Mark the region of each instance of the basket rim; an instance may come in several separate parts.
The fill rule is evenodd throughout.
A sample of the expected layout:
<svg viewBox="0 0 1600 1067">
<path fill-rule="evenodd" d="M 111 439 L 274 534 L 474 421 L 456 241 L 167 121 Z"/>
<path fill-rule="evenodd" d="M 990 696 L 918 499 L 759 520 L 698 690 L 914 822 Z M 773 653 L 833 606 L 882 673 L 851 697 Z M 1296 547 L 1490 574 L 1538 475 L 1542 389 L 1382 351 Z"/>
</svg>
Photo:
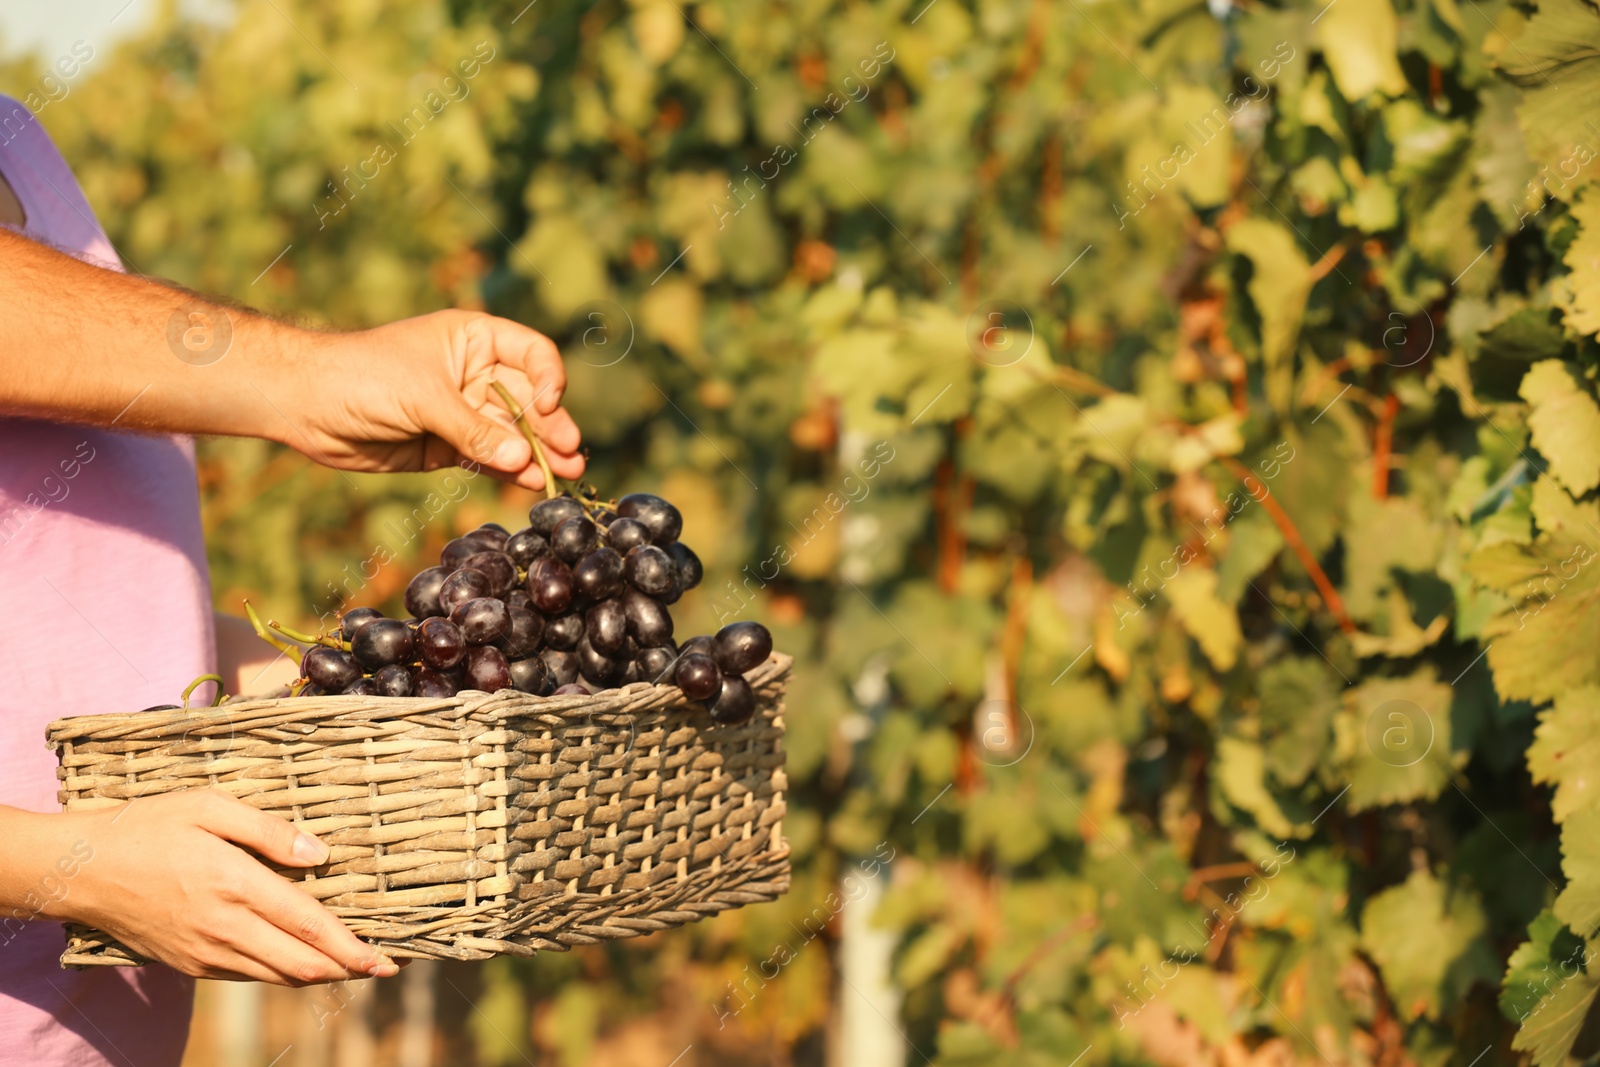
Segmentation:
<svg viewBox="0 0 1600 1067">
<path fill-rule="evenodd" d="M 136 724 L 141 731 L 215 720 L 220 717 L 291 707 L 310 717 L 325 709 L 329 717 L 360 710 L 371 722 L 429 712 L 502 719 L 522 714 L 627 713 L 626 706 L 645 693 L 662 689 L 678 690 L 678 686 L 638 682 L 586 695 L 538 696 L 508 689 L 489 694 L 480 690 L 463 690 L 451 697 L 384 697 L 338 694 L 313 697 L 255 697 L 231 700 L 221 705 L 149 711 L 97 713 L 61 717 L 48 723 L 45 730 L 47 747 L 57 750 L 62 744 L 110 726 Z M 791 674 L 793 656 L 774 650 L 766 661 L 744 674 L 753 687 L 765 687 Z M 373 711 L 392 712 L 392 715 L 369 714 Z"/>
</svg>

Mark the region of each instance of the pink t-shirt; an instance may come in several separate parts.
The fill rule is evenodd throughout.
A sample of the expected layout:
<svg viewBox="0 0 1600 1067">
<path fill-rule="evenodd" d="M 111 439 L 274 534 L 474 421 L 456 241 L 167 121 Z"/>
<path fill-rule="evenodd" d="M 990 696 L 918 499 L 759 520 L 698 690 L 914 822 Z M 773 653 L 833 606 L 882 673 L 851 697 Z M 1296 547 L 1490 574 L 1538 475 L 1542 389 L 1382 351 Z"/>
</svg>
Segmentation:
<svg viewBox="0 0 1600 1067">
<path fill-rule="evenodd" d="M 192 679 L 213 669 L 215 654 L 192 442 L 182 437 L 144 435 L 0 416 L 0 686 L 0 804 L 41 812 L 58 811 L 56 760 L 43 741 L 47 721 L 75 714 L 126 711 L 173 702 Z M 191 1013 L 193 981 L 166 967 L 61 969 L 64 932 L 57 922 L 24 922 L 0 913 L 0 1064 L 176 1066 L 182 1058 Z M 26 212 L 25 234 L 104 267 L 123 269 L 69 168 L 35 118 L 17 101 L 0 95 L 0 170 Z"/>
</svg>

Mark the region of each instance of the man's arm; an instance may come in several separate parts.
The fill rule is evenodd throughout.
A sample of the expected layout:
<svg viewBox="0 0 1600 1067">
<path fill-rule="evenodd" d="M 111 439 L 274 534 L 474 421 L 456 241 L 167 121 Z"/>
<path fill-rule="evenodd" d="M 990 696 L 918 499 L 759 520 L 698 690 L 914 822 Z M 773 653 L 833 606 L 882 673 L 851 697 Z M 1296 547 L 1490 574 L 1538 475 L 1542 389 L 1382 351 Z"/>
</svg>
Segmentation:
<svg viewBox="0 0 1600 1067">
<path fill-rule="evenodd" d="M 471 460 L 530 488 L 541 488 L 544 478 L 489 384 L 498 379 L 530 414 L 557 476 L 576 478 L 583 470 L 578 429 L 559 402 L 566 382 L 558 352 L 546 336 L 507 320 L 467 311 L 442 311 L 368 330 L 343 333 L 310 330 L 212 302 L 147 279 L 98 268 L 0 228 L 0 413 L 141 430 L 259 437 L 283 443 L 326 465 L 362 471 L 430 470 Z"/>
</svg>

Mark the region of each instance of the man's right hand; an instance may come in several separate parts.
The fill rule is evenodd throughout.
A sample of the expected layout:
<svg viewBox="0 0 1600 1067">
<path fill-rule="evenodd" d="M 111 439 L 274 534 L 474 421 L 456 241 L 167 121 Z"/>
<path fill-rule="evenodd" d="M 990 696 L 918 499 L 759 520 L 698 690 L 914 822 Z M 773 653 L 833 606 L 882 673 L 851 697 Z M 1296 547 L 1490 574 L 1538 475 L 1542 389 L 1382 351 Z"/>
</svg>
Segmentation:
<svg viewBox="0 0 1600 1067">
<path fill-rule="evenodd" d="M 327 860 L 328 848 L 280 817 L 260 811 L 220 790 L 204 789 L 140 798 L 120 807 L 39 818 L 61 820 L 60 839 L 86 843 L 93 851 L 70 881 L 65 894 L 43 917 L 80 921 L 107 931 L 133 950 L 195 977 L 228 980 L 253 980 L 291 986 L 395 975 L 397 964 L 357 938 L 326 907 L 247 853 L 245 848 L 285 866 L 310 867 Z"/>
</svg>

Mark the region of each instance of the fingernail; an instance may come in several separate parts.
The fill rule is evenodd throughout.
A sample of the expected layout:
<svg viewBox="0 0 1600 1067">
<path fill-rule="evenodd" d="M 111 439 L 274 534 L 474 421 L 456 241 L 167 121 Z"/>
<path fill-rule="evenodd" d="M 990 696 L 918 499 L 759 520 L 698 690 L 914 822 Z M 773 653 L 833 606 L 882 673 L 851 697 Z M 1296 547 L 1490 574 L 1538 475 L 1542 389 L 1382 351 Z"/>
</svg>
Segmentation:
<svg viewBox="0 0 1600 1067">
<path fill-rule="evenodd" d="M 382 954 L 378 954 L 365 967 L 366 973 L 374 977 L 392 977 L 398 974 L 399 968 L 394 962 Z"/>
<path fill-rule="evenodd" d="M 296 859 L 308 865 L 318 865 L 325 862 L 328 858 L 330 853 L 329 848 L 315 837 L 302 833 L 298 833 L 292 848 L 292 853 Z"/>
</svg>

